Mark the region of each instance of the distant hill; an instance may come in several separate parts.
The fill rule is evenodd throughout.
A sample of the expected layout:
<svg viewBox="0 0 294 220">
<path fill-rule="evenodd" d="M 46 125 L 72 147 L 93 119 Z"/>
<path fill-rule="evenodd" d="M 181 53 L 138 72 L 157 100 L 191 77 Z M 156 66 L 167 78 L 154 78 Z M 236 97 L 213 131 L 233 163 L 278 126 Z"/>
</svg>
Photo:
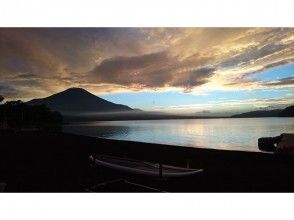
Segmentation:
<svg viewBox="0 0 294 220">
<path fill-rule="evenodd" d="M 108 101 L 98 97 L 96 95 L 92 94 L 84 89 L 80 88 L 71 88 L 66 90 L 48 97 L 39 99 L 34 99 L 26 103 L 32 105 L 37 105 L 44 104 L 51 109 L 59 112 L 64 115 L 71 114 L 88 113 L 115 112 L 119 112 L 132 111 L 133 109 L 125 105 L 117 104 Z"/>
<path fill-rule="evenodd" d="M 294 117 L 294 105 L 292 106 L 290 106 L 286 108 L 279 113 L 279 117 Z"/>
<path fill-rule="evenodd" d="M 242 118 L 259 117 L 294 117 L 294 106 L 290 106 L 284 109 L 267 110 L 263 110 L 247 112 L 239 114 L 237 114 L 230 117 L 235 118 Z"/>
</svg>

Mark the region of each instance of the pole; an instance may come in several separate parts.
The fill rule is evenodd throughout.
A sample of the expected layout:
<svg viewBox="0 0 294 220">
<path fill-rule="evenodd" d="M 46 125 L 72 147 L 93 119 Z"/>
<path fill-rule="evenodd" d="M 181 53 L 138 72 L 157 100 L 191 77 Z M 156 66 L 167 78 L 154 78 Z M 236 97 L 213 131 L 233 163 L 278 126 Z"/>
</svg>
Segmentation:
<svg viewBox="0 0 294 220">
<path fill-rule="evenodd" d="M 163 174 L 162 171 L 162 163 L 160 161 L 159 168 L 159 175 L 162 179 Z"/>
</svg>

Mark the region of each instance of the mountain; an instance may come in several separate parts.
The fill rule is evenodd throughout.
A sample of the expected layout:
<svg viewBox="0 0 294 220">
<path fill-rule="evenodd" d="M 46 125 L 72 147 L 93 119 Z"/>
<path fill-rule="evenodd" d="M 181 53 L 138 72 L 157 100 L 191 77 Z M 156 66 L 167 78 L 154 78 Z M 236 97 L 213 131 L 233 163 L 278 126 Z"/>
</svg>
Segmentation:
<svg viewBox="0 0 294 220">
<path fill-rule="evenodd" d="M 47 105 L 51 109 L 57 111 L 65 115 L 70 114 L 90 113 L 113 112 L 119 112 L 132 111 L 133 109 L 125 105 L 116 104 L 100 98 L 81 88 L 69 88 L 69 89 L 45 98 L 38 99 L 34 99 L 26 103 L 32 105 L 38 105 L 43 104 Z"/>
<path fill-rule="evenodd" d="M 279 113 L 279 117 L 294 117 L 294 105 L 293 105 L 291 106 L 290 106 L 286 108 Z"/>
<path fill-rule="evenodd" d="M 267 110 L 263 110 L 247 112 L 239 114 L 237 114 L 230 117 L 235 118 L 239 118 L 262 117 L 294 117 L 294 106 L 290 106 L 284 109 Z"/>
<path fill-rule="evenodd" d="M 234 115 L 231 117 L 235 118 L 239 118 L 256 117 L 278 117 L 280 112 L 283 110 L 279 109 L 276 109 L 278 110 L 263 110 L 247 112 L 239 114 Z"/>
</svg>

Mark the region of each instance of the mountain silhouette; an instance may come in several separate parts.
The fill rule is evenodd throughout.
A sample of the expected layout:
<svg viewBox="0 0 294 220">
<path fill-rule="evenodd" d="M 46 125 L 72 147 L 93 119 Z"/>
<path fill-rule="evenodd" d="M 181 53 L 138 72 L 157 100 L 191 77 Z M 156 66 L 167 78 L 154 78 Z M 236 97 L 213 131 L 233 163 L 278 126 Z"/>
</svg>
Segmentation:
<svg viewBox="0 0 294 220">
<path fill-rule="evenodd" d="M 252 111 L 234 115 L 230 117 L 237 118 L 242 118 L 259 117 L 294 117 L 294 106 L 290 106 L 284 109 L 266 110 Z"/>
<path fill-rule="evenodd" d="M 248 112 L 243 113 L 234 115 L 231 117 L 236 118 L 242 118 L 259 117 L 278 117 L 280 112 L 283 110 L 279 109 L 276 109 L 274 110 L 260 110 Z"/>
<path fill-rule="evenodd" d="M 84 89 L 80 88 L 69 88 L 69 89 L 45 98 L 38 99 L 34 99 L 26 103 L 32 105 L 39 105 L 44 104 L 54 111 L 57 111 L 64 114 L 92 113 L 97 112 L 95 113 L 108 112 L 113 112 L 132 111 L 133 109 L 125 105 L 116 104 L 100 98 Z"/>
<path fill-rule="evenodd" d="M 294 105 L 293 105 L 291 106 L 290 106 L 286 108 L 278 114 L 280 115 L 278 116 L 283 117 L 294 117 Z"/>
</svg>

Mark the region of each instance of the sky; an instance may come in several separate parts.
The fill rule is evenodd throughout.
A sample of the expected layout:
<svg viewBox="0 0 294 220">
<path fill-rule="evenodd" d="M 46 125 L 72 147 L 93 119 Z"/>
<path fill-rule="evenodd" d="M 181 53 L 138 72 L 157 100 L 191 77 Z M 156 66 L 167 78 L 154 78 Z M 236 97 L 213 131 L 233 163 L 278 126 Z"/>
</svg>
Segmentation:
<svg viewBox="0 0 294 220">
<path fill-rule="evenodd" d="M 253 110 L 281 108 L 294 104 L 294 28 L 0 28 L 0 94 L 8 100 L 14 99 L 29 100 L 33 98 L 42 98 L 71 87 L 81 87 L 101 97 L 113 102 L 148 111 L 160 111 L 180 114 L 199 115 L 228 115 Z"/>
</svg>

